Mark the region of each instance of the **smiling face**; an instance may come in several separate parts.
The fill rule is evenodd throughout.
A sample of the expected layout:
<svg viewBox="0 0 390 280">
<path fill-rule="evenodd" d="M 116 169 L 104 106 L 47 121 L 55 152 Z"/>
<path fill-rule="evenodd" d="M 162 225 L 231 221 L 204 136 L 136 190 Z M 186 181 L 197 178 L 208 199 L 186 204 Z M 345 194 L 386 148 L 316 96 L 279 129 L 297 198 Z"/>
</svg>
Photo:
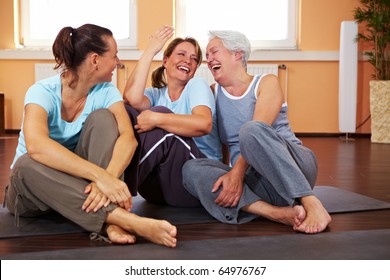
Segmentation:
<svg viewBox="0 0 390 280">
<path fill-rule="evenodd" d="M 99 78 L 100 78 L 102 82 L 111 82 L 112 80 L 112 76 L 113 72 L 117 66 L 120 62 L 120 61 L 117 55 L 118 51 L 117 48 L 117 44 L 114 38 L 110 36 L 111 37 L 106 37 L 105 39 L 109 48 L 106 52 L 101 55 L 98 55 L 97 62 L 98 60 L 99 74 Z"/>
<path fill-rule="evenodd" d="M 164 58 L 163 64 L 166 69 L 166 73 L 169 80 L 176 79 L 186 82 L 193 77 L 197 68 L 198 64 L 198 55 L 194 45 L 188 42 L 182 42 L 176 46 L 170 56 Z"/>
<path fill-rule="evenodd" d="M 236 56 L 234 52 L 229 51 L 222 43 L 221 39 L 217 38 L 212 38 L 214 39 L 210 40 L 206 48 L 206 57 L 209 69 L 214 77 L 215 81 L 219 82 L 220 79 L 231 71 L 233 64 L 237 61 L 235 56 Z"/>
</svg>

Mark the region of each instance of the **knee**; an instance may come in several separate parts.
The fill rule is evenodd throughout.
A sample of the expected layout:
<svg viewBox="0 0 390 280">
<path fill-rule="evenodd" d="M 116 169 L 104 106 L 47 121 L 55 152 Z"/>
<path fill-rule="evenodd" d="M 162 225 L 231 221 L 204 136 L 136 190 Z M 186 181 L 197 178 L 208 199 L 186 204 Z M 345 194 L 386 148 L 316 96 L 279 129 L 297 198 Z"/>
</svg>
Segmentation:
<svg viewBox="0 0 390 280">
<path fill-rule="evenodd" d="M 32 178 L 36 178 L 37 174 L 46 172 L 46 171 L 48 167 L 45 165 L 35 160 L 30 156 L 27 154 L 23 154 L 25 155 L 20 156 L 15 163 L 11 171 L 10 177 L 10 181 L 14 182 L 20 180 L 24 181 L 25 180 L 32 182 Z"/>
<path fill-rule="evenodd" d="M 24 184 L 18 183 L 25 181 L 31 176 L 36 164 L 27 153 L 18 158 L 13 167 L 11 171 L 10 177 L 9 184 L 6 188 L 4 202 L 8 209 L 9 209 L 13 214 L 16 208 L 18 198 L 22 192 L 24 194 L 23 188 Z"/>
<path fill-rule="evenodd" d="M 110 110 L 106 109 L 101 109 L 94 111 L 90 114 L 85 122 L 84 126 L 91 126 L 89 127 L 97 128 L 99 132 L 103 131 L 108 134 L 113 135 L 118 135 L 118 125 L 115 119 L 114 115 Z"/>
<path fill-rule="evenodd" d="M 173 113 L 170 109 L 164 106 L 155 106 L 150 109 L 150 110 L 154 112 L 163 113 Z"/>
<path fill-rule="evenodd" d="M 211 160 L 207 158 L 199 158 L 197 159 L 193 159 L 186 161 L 183 167 L 183 172 L 186 171 L 186 173 L 192 174 L 204 168 L 212 167 L 211 166 L 209 162 L 214 160 Z"/>
<path fill-rule="evenodd" d="M 27 173 L 34 167 L 36 162 L 27 154 L 24 154 L 18 158 L 13 167 L 11 173 L 11 177 L 17 176 L 21 176 L 23 177 L 25 173 Z"/>
<path fill-rule="evenodd" d="M 267 129 L 268 130 L 273 127 L 271 127 L 265 123 L 256 121 L 249 121 L 247 122 L 241 126 L 239 133 L 239 142 L 240 144 L 250 142 L 255 138 L 260 138 L 264 137 L 267 133 Z"/>
<path fill-rule="evenodd" d="M 183 180 L 184 183 L 188 183 L 194 176 L 194 171 L 197 167 L 197 160 L 189 160 L 185 162 L 182 168 L 182 172 Z"/>
<path fill-rule="evenodd" d="M 87 125 L 91 125 L 94 127 L 100 127 L 106 129 L 114 127 L 116 128 L 117 124 L 114 116 L 109 109 L 102 108 L 104 109 L 99 109 L 90 113 L 85 123 Z"/>
<path fill-rule="evenodd" d="M 184 187 L 189 193 L 197 198 L 199 198 L 199 194 L 206 188 L 206 185 L 204 181 L 205 180 L 205 176 L 200 176 L 201 171 L 203 175 L 203 173 L 202 169 L 204 168 L 204 159 L 193 159 L 189 160 L 184 164 L 182 168 L 183 184 Z"/>
<path fill-rule="evenodd" d="M 193 184 L 199 179 L 199 175 L 206 166 L 206 161 L 209 159 L 192 159 L 185 162 L 182 168 L 182 172 L 183 180 L 184 183 Z"/>
</svg>

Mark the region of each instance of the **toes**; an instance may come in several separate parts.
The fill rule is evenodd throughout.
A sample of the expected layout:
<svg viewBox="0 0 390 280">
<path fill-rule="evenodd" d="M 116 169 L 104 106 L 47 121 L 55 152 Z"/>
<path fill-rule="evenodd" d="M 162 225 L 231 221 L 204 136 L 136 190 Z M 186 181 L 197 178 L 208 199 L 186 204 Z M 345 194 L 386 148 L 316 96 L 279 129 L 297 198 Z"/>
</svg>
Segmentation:
<svg viewBox="0 0 390 280">
<path fill-rule="evenodd" d="M 130 235 L 128 236 L 127 237 L 127 243 L 131 244 L 136 243 L 136 237 L 134 235 Z"/>
</svg>

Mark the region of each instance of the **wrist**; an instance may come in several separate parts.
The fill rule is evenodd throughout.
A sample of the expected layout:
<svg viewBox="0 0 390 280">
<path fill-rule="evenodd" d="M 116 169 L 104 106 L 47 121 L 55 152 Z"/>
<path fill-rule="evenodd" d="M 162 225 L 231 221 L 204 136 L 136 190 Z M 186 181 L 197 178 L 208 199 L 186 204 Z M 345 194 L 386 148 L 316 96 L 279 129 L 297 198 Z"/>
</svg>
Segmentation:
<svg viewBox="0 0 390 280">
<path fill-rule="evenodd" d="M 148 48 L 143 52 L 142 57 L 152 60 L 153 60 L 154 57 L 158 52 L 157 53 L 154 49 Z"/>
<path fill-rule="evenodd" d="M 233 167 L 230 172 L 236 176 L 242 178 L 244 178 L 246 172 L 246 168 L 244 168 L 240 166 L 233 166 Z"/>
<path fill-rule="evenodd" d="M 107 171 L 104 169 L 96 165 L 95 165 L 89 173 L 88 179 L 92 182 L 96 183 L 97 182 L 103 177 L 107 174 Z"/>
</svg>

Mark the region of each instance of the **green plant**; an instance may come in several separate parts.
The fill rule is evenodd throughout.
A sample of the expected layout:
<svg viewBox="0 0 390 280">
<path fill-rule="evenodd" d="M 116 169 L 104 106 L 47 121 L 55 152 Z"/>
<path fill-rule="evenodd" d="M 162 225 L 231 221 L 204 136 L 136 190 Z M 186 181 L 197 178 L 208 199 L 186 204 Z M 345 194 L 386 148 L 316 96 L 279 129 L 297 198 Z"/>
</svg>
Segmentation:
<svg viewBox="0 0 390 280">
<path fill-rule="evenodd" d="M 374 66 L 375 70 L 373 77 L 376 80 L 390 80 L 390 0 L 360 0 L 361 5 L 354 9 L 354 18 L 358 24 L 365 23 L 365 32 L 358 33 L 357 40 L 369 42 L 372 46 L 372 50 L 363 53 L 368 56 L 368 61 Z"/>
</svg>

